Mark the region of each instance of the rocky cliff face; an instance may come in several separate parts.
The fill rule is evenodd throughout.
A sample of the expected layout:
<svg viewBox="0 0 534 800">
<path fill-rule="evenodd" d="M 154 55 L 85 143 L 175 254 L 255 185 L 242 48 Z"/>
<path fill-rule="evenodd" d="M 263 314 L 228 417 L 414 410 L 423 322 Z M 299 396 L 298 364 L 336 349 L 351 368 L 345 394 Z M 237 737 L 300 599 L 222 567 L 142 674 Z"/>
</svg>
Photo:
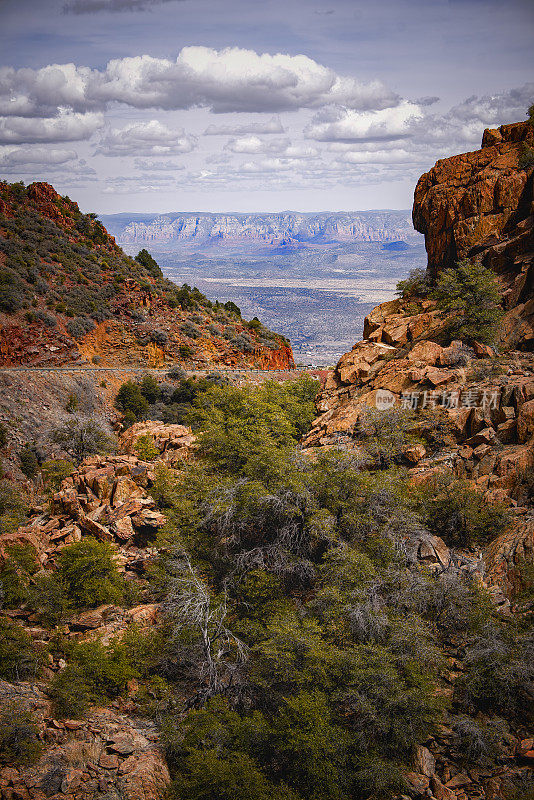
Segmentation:
<svg viewBox="0 0 534 800">
<path fill-rule="evenodd" d="M 409 214 L 403 211 L 371 211 L 367 212 L 307 214 L 292 213 L 262 214 L 167 214 L 139 220 L 135 219 L 128 220 L 125 215 L 109 216 L 105 218 L 106 223 L 122 243 L 146 243 L 172 245 L 186 244 L 227 246 L 234 245 L 259 247 L 285 245 L 297 245 L 309 242 L 318 243 L 413 240 L 417 238 L 410 223 Z"/>
<path fill-rule="evenodd" d="M 502 283 L 504 303 L 508 313 L 503 328 L 503 341 L 509 346 L 519 346 L 523 349 L 534 349 L 534 248 L 533 165 L 521 168 L 523 152 L 534 144 L 534 126 L 525 122 L 501 126 L 498 130 L 485 130 L 481 150 L 438 161 L 434 167 L 419 179 L 414 194 L 413 219 L 415 228 L 425 235 L 425 243 L 428 254 L 428 268 L 433 275 L 461 258 L 475 258 L 497 273 Z"/>
<path fill-rule="evenodd" d="M 91 363 L 113 367 L 158 367 L 182 362 L 195 366 L 215 366 L 220 365 L 286 369 L 295 365 L 288 341 L 256 322 L 249 326 L 235 310 L 212 304 L 198 291 L 186 286 L 181 288 L 163 278 L 158 268 L 148 268 L 126 255 L 94 215 L 82 215 L 77 204 L 57 194 L 51 185 L 35 182 L 26 189 L 15 184 L 0 183 L 0 366 L 52 366 Z"/>
</svg>

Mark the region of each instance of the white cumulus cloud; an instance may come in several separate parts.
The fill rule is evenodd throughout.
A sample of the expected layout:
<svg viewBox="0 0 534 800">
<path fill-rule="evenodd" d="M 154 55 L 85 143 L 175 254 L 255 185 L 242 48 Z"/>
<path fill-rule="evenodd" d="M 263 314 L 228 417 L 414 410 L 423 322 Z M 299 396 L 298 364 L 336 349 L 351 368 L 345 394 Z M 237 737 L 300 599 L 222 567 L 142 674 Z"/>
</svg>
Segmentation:
<svg viewBox="0 0 534 800">
<path fill-rule="evenodd" d="M 151 120 L 147 122 L 132 123 L 121 129 L 109 128 L 102 136 L 94 152 L 106 156 L 156 156 L 173 155 L 191 152 L 195 147 L 197 141 L 196 137 L 186 134 L 182 128 L 172 130 L 157 120 Z"/>
<path fill-rule="evenodd" d="M 306 108 L 318 108 L 326 104 L 339 103 L 357 109 L 381 109 L 395 106 L 399 101 L 398 96 L 379 81 L 362 82 L 353 77 L 344 76 L 304 55 L 270 54 L 235 47 L 218 50 L 202 46 L 189 46 L 182 49 L 175 60 L 144 55 L 110 60 L 103 71 L 70 64 L 54 64 L 36 70 L 4 68 L 0 73 L 0 113 L 33 116 L 52 116 L 61 107 L 68 107 L 75 111 L 104 109 L 112 102 L 124 103 L 136 108 L 184 109 L 201 106 L 216 112 L 273 112 Z"/>
<path fill-rule="evenodd" d="M 102 113 L 62 113 L 55 117 L 50 118 L 4 117 L 0 117 L 0 144 L 19 144 L 76 141 L 87 139 L 104 124 Z"/>
<path fill-rule="evenodd" d="M 376 111 L 369 111 L 359 112 L 352 109 L 342 108 L 327 109 L 317 114 L 305 131 L 306 137 L 319 141 L 336 142 L 391 140 L 405 138 L 411 134 L 411 123 L 423 116 L 421 109 L 416 105 L 407 101 L 402 101 L 397 107 Z"/>
</svg>

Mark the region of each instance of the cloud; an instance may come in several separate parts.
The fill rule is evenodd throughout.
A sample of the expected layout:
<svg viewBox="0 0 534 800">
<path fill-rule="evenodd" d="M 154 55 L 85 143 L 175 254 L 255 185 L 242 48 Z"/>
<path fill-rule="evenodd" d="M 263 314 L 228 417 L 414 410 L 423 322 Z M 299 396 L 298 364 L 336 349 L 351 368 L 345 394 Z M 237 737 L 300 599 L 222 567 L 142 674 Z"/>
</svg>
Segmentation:
<svg viewBox="0 0 534 800">
<path fill-rule="evenodd" d="M 159 171 L 171 173 L 174 172 L 184 170 L 185 166 L 169 161 L 159 161 L 145 160 L 137 158 L 134 163 L 136 168 L 144 172 Z"/>
<path fill-rule="evenodd" d="M 470 97 L 443 114 L 429 114 L 410 122 L 411 136 L 414 142 L 432 147 L 447 147 L 450 153 L 468 147 L 479 147 L 483 128 L 501 125 L 507 122 L 513 122 L 526 117 L 528 108 L 534 100 L 534 83 L 527 83 L 522 86 L 492 95 Z"/>
<path fill-rule="evenodd" d="M 337 157 L 336 161 L 343 164 L 368 165 L 388 164 L 403 165 L 425 165 L 425 158 L 423 154 L 400 148 L 401 149 L 350 151 L 341 154 Z"/>
<path fill-rule="evenodd" d="M 528 108 L 534 100 L 534 83 L 527 83 L 522 86 L 508 91 L 480 97 L 472 96 L 450 109 L 450 118 L 468 122 L 478 121 L 485 125 L 494 124 L 502 124 L 502 120 L 516 121 L 518 116 L 522 118 L 526 117 Z"/>
<path fill-rule="evenodd" d="M 143 175 L 141 176 L 119 176 L 106 179 L 104 186 L 102 190 L 104 194 L 130 194 L 133 192 L 142 193 L 157 192 L 174 188 L 177 184 L 175 180 L 170 176 L 154 175 Z"/>
<path fill-rule="evenodd" d="M 77 154 L 74 150 L 35 148 L 25 148 L 21 147 L 15 149 L 7 148 L 0 152 L 0 165 L 3 169 L 9 166 L 20 166 L 40 164 L 41 165 L 62 165 L 66 163 L 77 159 Z"/>
<path fill-rule="evenodd" d="M 256 154 L 279 153 L 283 152 L 290 146 L 290 140 L 287 138 L 272 140 L 263 140 L 255 135 L 251 135 L 230 139 L 226 144 L 224 149 L 234 153 L 251 154 Z"/>
<path fill-rule="evenodd" d="M 126 12 L 145 11 L 150 9 L 155 6 L 162 5 L 173 0 L 71 0 L 63 5 L 63 13 L 68 14 L 87 14 L 103 12 Z"/>
<path fill-rule="evenodd" d="M 422 111 L 418 106 L 407 101 L 403 101 L 395 108 L 374 111 L 358 112 L 352 109 L 342 108 L 327 109 L 315 116 L 311 123 L 305 130 L 305 134 L 308 138 L 320 141 L 363 141 L 392 140 L 404 138 L 410 136 L 410 125 L 413 120 L 422 117 Z"/>
<path fill-rule="evenodd" d="M 34 177 L 38 175 L 48 175 L 60 176 L 62 180 L 64 176 L 93 179 L 96 174 L 95 170 L 89 167 L 84 159 L 79 160 L 76 152 L 72 150 L 37 147 L 16 147 L 6 146 L 0 149 L 0 173 L 7 175 L 30 175 Z"/>
<path fill-rule="evenodd" d="M 103 125 L 103 116 L 99 113 L 62 113 L 57 118 L 41 118 L 31 119 L 23 117 L 0 117 L 0 144 L 20 144 L 54 142 L 78 141 L 88 138 Z"/>
<path fill-rule="evenodd" d="M 10 67 L 0 67 L 0 116 L 49 117 L 56 116 L 61 108 L 80 112 L 99 109 L 102 103 L 91 99 L 88 92 L 89 84 L 96 79 L 97 72 L 86 67 L 71 64 L 52 64 L 37 70 L 26 68 L 17 70 Z"/>
<path fill-rule="evenodd" d="M 223 125 L 219 126 L 213 125 L 209 125 L 204 132 L 205 136 L 216 135 L 220 135 L 241 136 L 249 134 L 257 134 L 261 135 L 272 134 L 281 134 L 286 132 L 278 116 L 273 116 L 268 120 L 239 125 Z"/>
<path fill-rule="evenodd" d="M 434 105 L 436 103 L 441 99 L 437 96 L 425 96 L 417 99 L 413 101 L 416 105 L 425 107 L 426 106 Z"/>
<path fill-rule="evenodd" d="M 173 155 L 191 152 L 196 147 L 197 137 L 186 134 L 182 128 L 172 130 L 157 120 L 151 120 L 147 122 L 139 122 L 128 125 L 121 129 L 109 129 L 103 134 L 99 143 L 94 152 L 106 156 L 152 156 Z"/>
<path fill-rule="evenodd" d="M 0 71 L 0 113 L 21 116 L 55 116 L 62 107 L 75 111 L 104 110 L 110 103 L 119 102 L 140 109 L 156 108 L 170 110 L 205 107 L 216 113 L 233 112 L 275 112 L 305 108 L 317 108 L 334 103 L 361 110 L 382 109 L 397 105 L 400 98 L 380 81 L 362 82 L 352 77 L 342 76 L 304 55 L 271 54 L 236 48 L 228 48 L 220 51 L 201 46 L 183 47 L 175 61 L 145 55 L 111 60 L 102 71 L 72 64 L 52 65 L 37 70 L 4 68 Z"/>
</svg>

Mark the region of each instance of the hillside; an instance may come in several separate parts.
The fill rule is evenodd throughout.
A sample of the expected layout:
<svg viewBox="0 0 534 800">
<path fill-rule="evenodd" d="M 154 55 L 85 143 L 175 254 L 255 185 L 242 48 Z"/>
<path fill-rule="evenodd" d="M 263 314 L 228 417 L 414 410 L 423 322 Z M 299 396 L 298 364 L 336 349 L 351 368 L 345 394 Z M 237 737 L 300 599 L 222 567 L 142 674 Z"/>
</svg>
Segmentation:
<svg viewBox="0 0 534 800">
<path fill-rule="evenodd" d="M 197 366 L 227 365 L 236 366 L 287 367 L 293 365 L 291 349 L 286 340 L 268 330 L 255 319 L 249 324 L 242 319 L 238 308 L 231 303 L 213 304 L 197 290 L 185 284 L 181 287 L 163 278 L 159 267 L 150 259 L 140 262 L 126 255 L 93 214 L 82 214 L 74 201 L 59 196 L 49 184 L 35 183 L 26 188 L 20 184 L 0 183 L 0 364 L 42 366 L 91 363 L 112 367 L 155 366 L 180 363 Z"/>
<path fill-rule="evenodd" d="M 118 214 L 105 217 L 105 223 L 121 243 L 137 243 L 145 245 L 165 246 L 169 248 L 191 245 L 198 247 L 240 247 L 248 249 L 284 246 L 288 247 L 353 242 L 375 242 L 412 241 L 416 239 L 408 211 L 379 211 L 347 212 L 300 213 L 292 212 L 256 214 L 176 213 L 157 215 Z"/>
</svg>

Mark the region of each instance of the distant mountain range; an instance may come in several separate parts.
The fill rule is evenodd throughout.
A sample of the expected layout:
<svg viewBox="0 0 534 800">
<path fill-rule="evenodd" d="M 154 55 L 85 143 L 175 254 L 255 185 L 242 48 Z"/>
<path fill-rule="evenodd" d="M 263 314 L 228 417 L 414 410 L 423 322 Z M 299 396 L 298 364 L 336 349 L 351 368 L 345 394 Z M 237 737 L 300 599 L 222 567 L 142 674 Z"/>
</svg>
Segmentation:
<svg viewBox="0 0 534 800">
<path fill-rule="evenodd" d="M 187 245 L 207 247 L 241 247 L 296 248 L 300 246 L 356 242 L 414 242 L 420 240 L 420 235 L 413 228 L 410 210 L 374 210 L 372 211 L 304 213 L 292 212 L 249 214 L 240 213 L 232 214 L 182 212 L 158 215 L 126 213 L 102 216 L 102 220 L 107 229 L 122 244 L 139 244 L 143 246 L 163 246 L 172 248 Z"/>
</svg>

